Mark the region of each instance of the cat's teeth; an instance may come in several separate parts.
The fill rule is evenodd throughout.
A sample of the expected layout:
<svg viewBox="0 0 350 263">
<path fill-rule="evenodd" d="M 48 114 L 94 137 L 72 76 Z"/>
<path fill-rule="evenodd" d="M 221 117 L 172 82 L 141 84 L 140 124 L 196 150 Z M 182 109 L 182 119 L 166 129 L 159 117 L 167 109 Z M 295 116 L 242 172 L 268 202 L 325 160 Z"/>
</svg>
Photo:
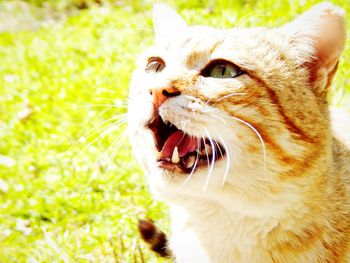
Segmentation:
<svg viewBox="0 0 350 263">
<path fill-rule="evenodd" d="M 212 147 L 210 145 L 206 144 L 205 145 L 205 152 L 207 155 L 211 155 L 212 153 Z"/>
<path fill-rule="evenodd" d="M 156 151 L 156 158 L 157 160 L 161 159 L 162 156 L 162 152 L 160 151 Z"/>
<path fill-rule="evenodd" d="M 204 144 L 204 148 L 202 148 L 198 151 L 197 149 L 197 152 L 202 156 L 208 156 L 212 154 L 212 149 L 211 145 L 207 144 Z"/>
<path fill-rule="evenodd" d="M 178 148 L 176 145 L 175 148 L 174 148 L 171 160 L 172 163 L 176 164 L 180 162 L 180 160 L 178 152 Z"/>
<path fill-rule="evenodd" d="M 155 117 L 153 117 L 150 121 L 149 123 L 151 124 L 155 121 Z"/>
<path fill-rule="evenodd" d="M 186 163 L 186 168 L 190 168 L 194 165 L 196 157 L 193 155 L 191 155 L 187 158 Z"/>
</svg>

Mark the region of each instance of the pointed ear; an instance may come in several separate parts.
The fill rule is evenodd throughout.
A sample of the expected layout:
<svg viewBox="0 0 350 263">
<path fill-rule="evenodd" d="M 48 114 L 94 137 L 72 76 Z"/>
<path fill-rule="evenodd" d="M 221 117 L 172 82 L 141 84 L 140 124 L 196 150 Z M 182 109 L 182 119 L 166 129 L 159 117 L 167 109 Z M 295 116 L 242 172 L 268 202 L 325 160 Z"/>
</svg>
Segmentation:
<svg viewBox="0 0 350 263">
<path fill-rule="evenodd" d="M 289 38 L 289 41 L 297 52 L 303 64 L 308 70 L 310 83 L 317 93 L 325 96 L 330 85 L 337 68 L 339 58 L 344 48 L 346 37 L 344 11 L 340 8 L 335 6 L 329 2 L 324 2 L 316 6 L 282 28 Z"/>
<path fill-rule="evenodd" d="M 173 36 L 187 28 L 187 25 L 185 21 L 172 9 L 168 6 L 164 4 L 157 4 L 154 6 L 153 13 L 153 21 L 156 39 L 156 40 L 165 39 L 166 39 Z"/>
</svg>

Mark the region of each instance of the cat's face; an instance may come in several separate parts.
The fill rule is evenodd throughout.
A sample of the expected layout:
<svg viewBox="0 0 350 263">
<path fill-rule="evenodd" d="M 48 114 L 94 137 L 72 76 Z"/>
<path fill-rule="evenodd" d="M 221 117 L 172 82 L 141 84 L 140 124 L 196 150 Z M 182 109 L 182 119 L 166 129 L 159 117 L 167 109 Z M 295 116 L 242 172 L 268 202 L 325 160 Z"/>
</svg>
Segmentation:
<svg viewBox="0 0 350 263">
<path fill-rule="evenodd" d="M 339 38 L 340 44 L 327 42 L 327 55 L 323 49 L 322 38 L 319 42 L 319 52 L 311 37 L 320 37 L 310 24 L 311 34 L 302 31 L 300 19 L 282 28 L 272 29 L 236 29 L 222 30 L 205 27 L 190 27 L 173 11 L 161 5 L 155 12 L 156 44 L 143 54 L 134 73 L 130 91 L 129 124 L 134 151 L 144 168 L 155 193 L 174 202 L 188 197 L 217 198 L 228 193 L 235 196 L 248 195 L 247 199 L 279 192 L 282 184 L 280 180 L 290 180 L 303 174 L 318 161 L 329 146 L 329 126 L 326 111 L 324 90 L 328 87 L 334 73 L 343 45 L 344 32 L 339 27 L 341 20 L 332 21 L 331 16 L 341 16 L 325 5 L 313 12 L 326 12 L 330 18 L 327 24 L 336 23 L 343 36 Z M 313 19 L 314 15 L 306 14 L 304 20 Z M 259 195 L 250 196 L 252 190 Z M 329 43 L 335 47 L 329 49 Z M 315 53 L 320 57 L 315 59 Z"/>
</svg>

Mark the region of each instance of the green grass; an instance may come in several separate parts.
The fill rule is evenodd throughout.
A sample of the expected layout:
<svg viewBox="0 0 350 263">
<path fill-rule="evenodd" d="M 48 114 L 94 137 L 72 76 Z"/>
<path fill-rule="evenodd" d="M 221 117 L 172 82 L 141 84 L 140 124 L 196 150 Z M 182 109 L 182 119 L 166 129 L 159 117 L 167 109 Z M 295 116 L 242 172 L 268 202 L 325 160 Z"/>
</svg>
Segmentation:
<svg viewBox="0 0 350 263">
<path fill-rule="evenodd" d="M 0 262 L 141 262 L 140 250 L 145 262 L 163 262 L 149 252 L 139 240 L 136 228 L 137 217 L 151 217 L 168 229 L 167 207 L 151 199 L 144 176 L 133 158 L 127 141 L 118 148 L 126 123 L 114 129 L 111 118 L 119 119 L 125 117 L 128 86 L 135 59 L 139 53 L 152 43 L 151 6 L 155 1 L 119 1 L 118 5 L 106 0 L 104 6 L 94 6 L 85 10 L 76 10 L 64 19 L 30 30 L 20 30 L 0 33 Z M 166 1 L 176 7 L 190 24 L 205 24 L 220 27 L 231 27 L 239 22 L 246 26 L 280 25 L 320 0 L 313 0 L 304 5 L 299 0 L 287 1 L 262 0 L 258 1 L 178 1 Z M 350 79 L 350 41 L 347 41 L 347 48 L 343 55 L 330 99 L 334 105 L 349 105 Z M 48 1 L 54 11 L 67 12 L 73 1 Z M 41 1 L 30 1 L 29 14 L 38 22 L 37 10 L 44 6 Z M 346 0 L 333 1 L 347 9 L 348 30 L 350 28 L 350 6 Z M 22 14 L 15 10 L 14 17 L 20 21 Z M 9 5 L 10 1 L 0 1 L 0 5 L 5 3 Z M 109 129 L 108 135 L 103 133 Z"/>
</svg>

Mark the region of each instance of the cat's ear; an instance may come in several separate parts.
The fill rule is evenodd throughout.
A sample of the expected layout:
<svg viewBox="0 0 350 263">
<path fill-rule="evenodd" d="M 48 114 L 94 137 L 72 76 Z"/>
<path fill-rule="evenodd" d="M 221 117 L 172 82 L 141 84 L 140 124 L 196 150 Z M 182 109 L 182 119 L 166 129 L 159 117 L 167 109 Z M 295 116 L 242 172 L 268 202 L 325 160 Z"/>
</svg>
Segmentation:
<svg viewBox="0 0 350 263">
<path fill-rule="evenodd" d="M 303 66 L 307 66 L 309 73 L 309 81 L 317 93 L 326 94 L 337 68 L 339 58 L 344 48 L 346 37 L 344 11 L 340 8 L 335 6 L 329 2 L 324 2 L 316 6 L 282 28 L 289 38 L 289 41 L 294 49 L 298 51 L 298 56 L 303 62 Z"/>
<path fill-rule="evenodd" d="M 164 4 L 155 4 L 153 11 L 153 22 L 155 33 L 156 40 L 166 39 L 172 37 L 176 36 L 177 34 L 181 32 L 188 27 L 186 23 L 179 14 L 168 6 Z"/>
</svg>

